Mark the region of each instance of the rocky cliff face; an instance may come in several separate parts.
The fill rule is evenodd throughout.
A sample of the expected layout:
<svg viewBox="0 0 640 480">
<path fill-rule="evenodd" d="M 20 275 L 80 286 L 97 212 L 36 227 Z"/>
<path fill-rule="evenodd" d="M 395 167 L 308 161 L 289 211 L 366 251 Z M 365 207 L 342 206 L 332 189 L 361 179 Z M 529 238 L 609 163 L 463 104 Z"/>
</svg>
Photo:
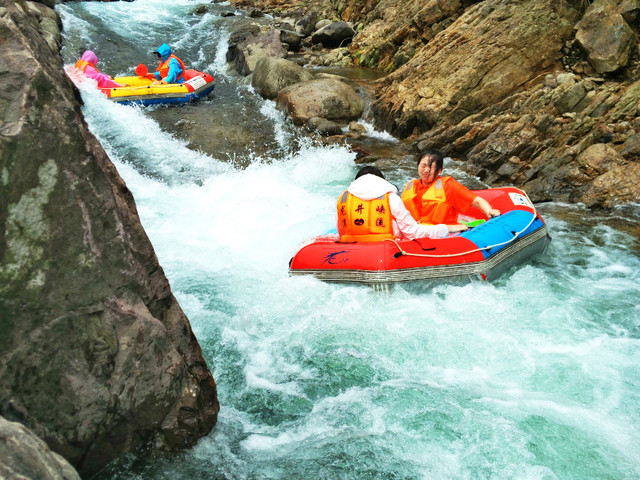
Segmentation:
<svg viewBox="0 0 640 480">
<path fill-rule="evenodd" d="M 384 79 L 378 86 L 374 108 L 380 125 L 399 136 L 413 138 L 419 148 L 439 148 L 449 155 L 466 161 L 466 168 L 490 184 L 514 184 L 525 188 L 534 201 L 552 200 L 584 203 L 588 206 L 607 207 L 640 200 L 640 165 L 637 147 L 640 119 L 638 115 L 638 78 L 629 59 L 629 41 L 636 43 L 635 34 L 620 12 L 630 13 L 628 1 L 623 7 L 613 0 L 596 2 L 582 15 L 566 3 L 536 0 L 519 2 L 488 0 L 469 7 L 446 28 L 425 44 L 407 63 Z M 620 35 L 602 33 L 619 29 L 606 27 L 609 23 L 626 25 Z"/>
<path fill-rule="evenodd" d="M 21 422 L 45 440 L 51 449 L 69 460 L 82 473 L 92 473 L 118 455 L 149 442 L 171 448 L 191 445 L 214 427 L 218 410 L 216 387 L 188 321 L 177 302 L 138 217 L 133 197 L 82 118 L 79 94 L 64 74 L 55 28 L 56 14 L 44 5 L 22 1 L 4 0 L 0 1 L 0 277 L 0 414 L 9 420 Z"/>
<path fill-rule="evenodd" d="M 639 0 L 527 0 L 516 2 L 505 0 L 382 0 L 374 2 L 355 0 L 290 1 L 264 0 L 251 4 L 282 16 L 332 18 L 352 22 L 358 32 L 348 50 L 355 64 L 391 72 L 375 86 L 373 112 L 377 126 L 411 142 L 417 149 L 436 148 L 462 161 L 465 169 L 491 184 L 512 184 L 525 188 L 534 201 L 552 200 L 584 203 L 589 206 L 609 208 L 621 204 L 640 201 L 639 141 L 640 137 L 638 39 L 640 4 Z M 235 4 L 244 5 L 246 0 L 235 0 Z"/>
</svg>

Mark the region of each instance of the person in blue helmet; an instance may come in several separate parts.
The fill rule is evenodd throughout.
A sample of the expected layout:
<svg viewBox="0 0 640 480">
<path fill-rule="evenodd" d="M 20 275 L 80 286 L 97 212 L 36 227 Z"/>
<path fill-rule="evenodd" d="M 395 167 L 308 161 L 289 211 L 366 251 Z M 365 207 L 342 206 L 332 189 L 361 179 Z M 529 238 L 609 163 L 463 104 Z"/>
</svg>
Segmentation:
<svg viewBox="0 0 640 480">
<path fill-rule="evenodd" d="M 184 63 L 176 56 L 172 52 L 170 46 L 163 42 L 154 53 L 159 57 L 159 64 L 157 69 L 154 73 L 155 79 L 152 83 L 152 85 L 175 83 L 183 83 L 185 80 L 184 74 L 186 70 Z"/>
</svg>

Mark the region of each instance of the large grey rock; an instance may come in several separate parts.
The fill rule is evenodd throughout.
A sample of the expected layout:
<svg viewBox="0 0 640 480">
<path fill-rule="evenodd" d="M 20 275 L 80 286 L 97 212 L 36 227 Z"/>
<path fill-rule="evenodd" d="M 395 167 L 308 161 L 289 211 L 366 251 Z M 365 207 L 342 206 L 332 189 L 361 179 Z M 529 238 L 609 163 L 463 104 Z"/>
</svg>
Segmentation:
<svg viewBox="0 0 640 480">
<path fill-rule="evenodd" d="M 260 95 L 269 99 L 273 99 L 277 97 L 279 91 L 283 88 L 296 83 L 312 80 L 314 78 L 312 73 L 295 63 L 281 58 L 263 57 L 256 65 L 252 80 L 252 85 Z"/>
<path fill-rule="evenodd" d="M 41 480 L 80 480 L 80 477 L 73 467 L 62 457 L 49 449 L 45 442 L 20 423 L 8 421 L 0 416 L 0 478 L 4 479 Z"/>
<path fill-rule="evenodd" d="M 363 102 L 353 88 L 343 81 L 332 79 L 315 79 L 311 81 L 295 84 L 281 90 L 277 98 L 277 108 L 286 112 L 297 125 L 301 125 L 314 117 L 321 117 L 329 120 L 348 121 L 359 118 L 363 111 Z"/>
<path fill-rule="evenodd" d="M 215 425 L 219 409 L 214 382 L 189 323 L 174 296 L 138 216 L 133 196 L 82 118 L 79 94 L 65 74 L 59 54 L 52 52 L 43 27 L 23 0 L 3 1 L 0 19 L 0 162 L 0 397 L 0 415 L 28 426 L 57 453 L 68 459 L 82 474 L 91 474 L 114 458 L 150 442 L 157 448 L 179 448 L 192 445 Z"/>
</svg>

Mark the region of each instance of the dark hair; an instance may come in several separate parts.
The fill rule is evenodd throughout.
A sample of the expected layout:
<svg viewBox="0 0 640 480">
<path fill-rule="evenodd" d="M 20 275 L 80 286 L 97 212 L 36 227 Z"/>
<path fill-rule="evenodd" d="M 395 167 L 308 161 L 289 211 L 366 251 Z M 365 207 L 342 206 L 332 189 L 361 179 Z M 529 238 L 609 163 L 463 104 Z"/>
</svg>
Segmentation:
<svg viewBox="0 0 640 480">
<path fill-rule="evenodd" d="M 417 164 L 418 166 L 424 157 L 433 157 L 430 163 L 436 163 L 436 171 L 438 172 L 442 171 L 443 167 L 443 155 L 440 151 L 436 150 L 427 150 L 422 152 L 418 159 Z"/>
<path fill-rule="evenodd" d="M 360 169 L 357 173 L 355 177 L 355 179 L 357 179 L 362 176 L 367 174 L 371 174 L 379 177 L 384 179 L 385 178 L 381 171 L 377 168 L 373 166 L 365 166 Z"/>
</svg>

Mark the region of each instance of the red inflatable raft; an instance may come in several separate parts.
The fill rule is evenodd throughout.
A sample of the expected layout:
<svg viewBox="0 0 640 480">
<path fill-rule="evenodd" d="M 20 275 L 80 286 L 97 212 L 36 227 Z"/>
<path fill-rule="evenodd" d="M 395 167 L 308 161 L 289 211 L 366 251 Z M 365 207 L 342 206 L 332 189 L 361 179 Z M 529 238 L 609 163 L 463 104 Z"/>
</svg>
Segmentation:
<svg viewBox="0 0 640 480">
<path fill-rule="evenodd" d="M 390 240 L 366 243 L 342 243 L 337 240 L 337 235 L 325 235 L 317 237 L 301 248 L 290 261 L 290 275 L 311 275 L 328 282 L 379 284 L 424 280 L 480 277 L 484 280 L 490 280 L 498 276 L 511 266 L 519 264 L 536 254 L 544 252 L 550 241 L 546 225 L 525 193 L 517 188 L 506 187 L 473 191 L 478 195 L 488 200 L 492 207 L 501 211 L 501 215 L 468 230 L 442 239 Z M 463 214 L 469 219 L 486 219 L 480 211 L 473 207 Z"/>
</svg>

